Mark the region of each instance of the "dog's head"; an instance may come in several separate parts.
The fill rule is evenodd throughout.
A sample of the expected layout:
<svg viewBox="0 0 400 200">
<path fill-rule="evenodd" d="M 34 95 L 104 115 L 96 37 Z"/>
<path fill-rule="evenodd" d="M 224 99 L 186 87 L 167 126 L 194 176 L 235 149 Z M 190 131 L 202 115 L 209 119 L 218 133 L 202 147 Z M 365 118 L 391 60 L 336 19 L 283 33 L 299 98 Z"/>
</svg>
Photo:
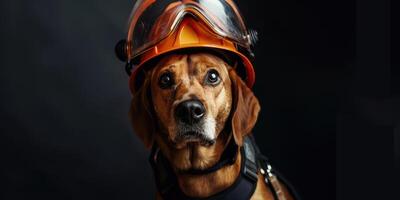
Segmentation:
<svg viewBox="0 0 400 200">
<path fill-rule="evenodd" d="M 218 56 L 208 53 L 192 53 L 190 54 L 171 54 L 161 59 L 153 66 L 144 72 L 144 78 L 142 86 L 134 93 L 130 114 L 135 131 L 148 148 L 156 140 L 161 149 L 177 170 L 187 170 L 192 168 L 203 169 L 211 166 L 217 162 L 231 134 L 238 145 L 242 145 L 242 140 L 245 135 L 250 133 L 255 124 L 260 108 L 257 100 L 251 91 L 236 73 L 234 69 Z"/>
</svg>

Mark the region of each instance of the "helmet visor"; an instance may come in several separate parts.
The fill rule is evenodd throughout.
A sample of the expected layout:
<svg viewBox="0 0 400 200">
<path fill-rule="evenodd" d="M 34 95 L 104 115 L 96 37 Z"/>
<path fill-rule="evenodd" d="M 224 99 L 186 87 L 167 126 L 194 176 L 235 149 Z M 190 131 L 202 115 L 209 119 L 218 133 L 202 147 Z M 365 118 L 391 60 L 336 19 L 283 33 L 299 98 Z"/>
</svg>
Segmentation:
<svg viewBox="0 0 400 200">
<path fill-rule="evenodd" d="M 250 48 L 250 42 L 245 25 L 237 7 L 232 0 L 138 0 L 133 8 L 129 24 L 128 36 L 127 41 L 131 45 L 128 51 L 128 55 L 130 59 L 134 58 L 142 53 L 148 48 L 165 38 L 175 30 L 186 15 L 190 15 L 205 22 L 208 26 L 217 36 L 226 38 L 246 48 Z"/>
</svg>

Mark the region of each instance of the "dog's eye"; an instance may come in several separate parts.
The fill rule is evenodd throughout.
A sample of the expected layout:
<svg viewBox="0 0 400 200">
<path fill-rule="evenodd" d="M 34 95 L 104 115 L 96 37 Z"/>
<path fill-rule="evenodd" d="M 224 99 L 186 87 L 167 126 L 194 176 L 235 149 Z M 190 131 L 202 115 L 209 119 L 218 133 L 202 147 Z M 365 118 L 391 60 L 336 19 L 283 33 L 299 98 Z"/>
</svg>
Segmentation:
<svg viewBox="0 0 400 200">
<path fill-rule="evenodd" d="M 163 89 L 169 88 L 170 87 L 174 84 L 173 77 L 172 73 L 170 72 L 166 72 L 162 74 L 159 79 L 159 86 Z"/>
<path fill-rule="evenodd" d="M 212 69 L 208 71 L 206 77 L 206 83 L 213 85 L 215 85 L 219 83 L 220 81 L 219 73 L 214 69 Z"/>
</svg>

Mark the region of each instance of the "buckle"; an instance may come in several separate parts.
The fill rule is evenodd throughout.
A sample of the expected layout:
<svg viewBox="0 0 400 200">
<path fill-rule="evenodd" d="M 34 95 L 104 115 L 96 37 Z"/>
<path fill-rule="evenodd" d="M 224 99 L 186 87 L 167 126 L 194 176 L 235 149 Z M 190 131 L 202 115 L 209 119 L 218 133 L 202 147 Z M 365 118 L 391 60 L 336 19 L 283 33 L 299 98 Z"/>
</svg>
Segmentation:
<svg viewBox="0 0 400 200">
<path fill-rule="evenodd" d="M 242 149 L 243 153 L 244 169 L 243 171 L 245 176 L 254 182 L 257 182 L 258 178 L 258 167 L 256 159 L 256 153 L 253 145 L 250 139 L 251 138 L 245 137 L 244 144 Z"/>
<path fill-rule="evenodd" d="M 257 169 L 257 165 L 250 160 L 246 158 L 245 160 L 244 158 L 245 163 L 244 168 L 244 175 L 252 181 L 255 182 L 257 182 L 258 178 L 257 174 L 258 170 Z"/>
</svg>

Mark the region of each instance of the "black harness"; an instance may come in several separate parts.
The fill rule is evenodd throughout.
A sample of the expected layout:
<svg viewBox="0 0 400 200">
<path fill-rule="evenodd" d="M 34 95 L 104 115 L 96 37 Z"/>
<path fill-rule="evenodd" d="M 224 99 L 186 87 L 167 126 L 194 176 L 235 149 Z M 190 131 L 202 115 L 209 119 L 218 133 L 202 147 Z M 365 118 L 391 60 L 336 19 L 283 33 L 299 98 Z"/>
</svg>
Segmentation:
<svg viewBox="0 0 400 200">
<path fill-rule="evenodd" d="M 150 160 L 154 173 L 158 191 L 163 199 L 168 200 L 235 200 L 245 200 L 250 199 L 256 189 L 259 171 L 264 177 L 265 181 L 270 188 L 276 200 L 284 200 L 283 193 L 279 184 L 278 185 L 278 180 L 286 186 L 294 198 L 296 200 L 300 200 L 299 196 L 292 186 L 275 170 L 273 170 L 266 157 L 262 155 L 252 136 L 246 136 L 244 139 L 243 145 L 240 150 L 242 160 L 240 174 L 232 185 L 228 188 L 210 197 L 204 198 L 194 198 L 187 196 L 181 191 L 177 182 L 176 177 L 167 159 L 162 154 L 157 145 L 153 145 L 152 151 L 150 156 Z M 205 170 L 193 170 L 188 173 L 192 174 L 207 174 L 215 171 L 227 165 L 235 163 L 238 151 L 237 150 L 237 145 L 232 140 L 221 156 L 220 161 L 212 167 Z"/>
</svg>

